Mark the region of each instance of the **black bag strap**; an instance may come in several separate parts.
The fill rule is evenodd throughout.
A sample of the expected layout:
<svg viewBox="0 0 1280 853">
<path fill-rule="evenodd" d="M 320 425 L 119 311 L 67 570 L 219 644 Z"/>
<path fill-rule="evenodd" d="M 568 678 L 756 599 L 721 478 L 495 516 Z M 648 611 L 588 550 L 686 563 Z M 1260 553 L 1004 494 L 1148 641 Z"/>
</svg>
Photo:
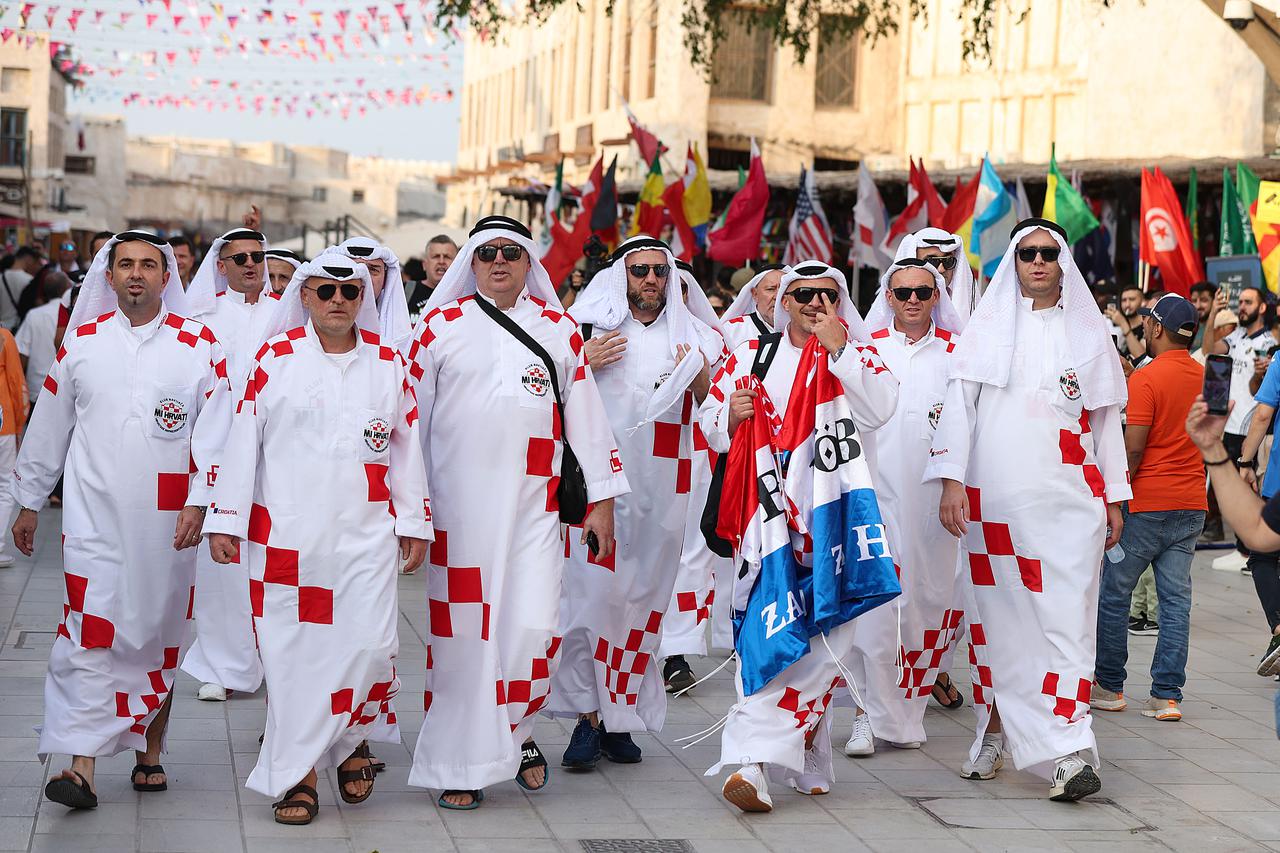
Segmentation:
<svg viewBox="0 0 1280 853">
<path fill-rule="evenodd" d="M 773 334 L 754 310 L 747 315 L 753 322 L 761 336 Z"/>
<path fill-rule="evenodd" d="M 755 356 L 751 371 L 762 383 L 772 362 L 777 354 L 781 338 L 781 332 L 763 332 L 759 338 Z"/>
<path fill-rule="evenodd" d="M 13 294 L 7 279 L 7 270 L 0 272 L 0 280 L 3 284 L 4 290 L 11 304 L 16 311 L 18 307 L 18 300 L 14 298 Z"/>
<path fill-rule="evenodd" d="M 555 402 L 560 414 L 563 435 L 567 429 L 565 422 L 565 413 L 558 382 L 558 375 L 553 361 L 545 349 L 524 330 L 503 312 L 478 293 L 474 299 L 483 312 L 520 342 L 541 360 L 549 372 Z"/>
<path fill-rule="evenodd" d="M 589 323 L 585 323 L 580 326 L 582 339 L 583 338 L 584 342 L 591 339 L 593 332 L 593 324 Z"/>
</svg>

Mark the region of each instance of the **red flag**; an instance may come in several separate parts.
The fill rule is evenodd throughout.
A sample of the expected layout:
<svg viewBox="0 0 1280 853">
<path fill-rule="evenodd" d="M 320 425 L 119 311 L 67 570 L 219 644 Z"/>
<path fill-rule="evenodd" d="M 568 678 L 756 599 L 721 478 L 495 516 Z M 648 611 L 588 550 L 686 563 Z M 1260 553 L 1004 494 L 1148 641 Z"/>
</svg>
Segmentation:
<svg viewBox="0 0 1280 853">
<path fill-rule="evenodd" d="M 603 154 L 595 165 L 582 192 L 581 206 L 572 233 L 557 218 L 551 229 L 552 244 L 546 255 L 541 260 L 554 286 L 558 286 L 570 273 L 576 264 L 583 256 L 583 249 L 591 233 L 590 223 L 603 181 Z"/>
<path fill-rule="evenodd" d="M 688 223 L 683 210 L 683 200 L 685 188 L 683 179 L 678 178 L 663 189 L 662 200 L 673 222 L 676 238 L 673 242 L 672 248 L 678 260 L 691 261 L 697 247 L 696 235 Z"/>
<path fill-rule="evenodd" d="M 943 223 L 946 213 L 947 206 L 928 177 L 922 158 L 918 167 L 916 179 L 916 189 L 924 199 L 927 212 L 928 225 L 935 227 L 943 227 Z"/>
<path fill-rule="evenodd" d="M 647 130 L 637 119 L 624 98 L 623 105 L 630 127 L 632 137 L 640 150 L 641 156 L 645 163 L 651 164 L 655 158 L 669 149 L 659 141 L 656 135 Z"/>
<path fill-rule="evenodd" d="M 956 235 L 974 215 L 977 194 L 980 184 L 982 172 L 982 165 L 980 164 L 972 179 L 966 184 L 957 177 L 957 185 L 951 201 L 947 206 L 939 227 Z"/>
<path fill-rule="evenodd" d="M 1140 232 L 1140 259 L 1154 267 L 1158 268 L 1167 291 L 1188 297 L 1191 286 L 1205 277 L 1191 238 L 1189 225 L 1172 184 L 1159 168 L 1155 166 L 1154 175 L 1143 168 L 1141 179 L 1141 203 L 1142 225 Z"/>
<path fill-rule="evenodd" d="M 769 200 L 769 190 L 759 150 L 753 138 L 749 172 L 745 183 L 732 198 L 722 224 L 708 234 L 707 257 L 725 264 L 739 264 L 758 259 L 760 252 L 761 231 Z"/>
</svg>

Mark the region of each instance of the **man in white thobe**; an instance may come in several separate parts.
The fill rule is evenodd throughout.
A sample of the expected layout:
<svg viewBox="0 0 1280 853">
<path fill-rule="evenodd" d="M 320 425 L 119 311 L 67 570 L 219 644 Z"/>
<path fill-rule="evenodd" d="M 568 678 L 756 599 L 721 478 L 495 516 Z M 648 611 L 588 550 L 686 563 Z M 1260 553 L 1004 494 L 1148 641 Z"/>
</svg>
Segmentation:
<svg viewBox="0 0 1280 853">
<path fill-rule="evenodd" d="M 889 605 L 871 610 L 855 620 L 853 653 L 848 662 L 862 700 L 845 753 L 861 757 L 875 752 L 873 734 L 899 748 L 918 748 L 925 739 L 923 720 L 930 693 L 962 616 L 955 604 L 956 540 L 940 525 L 935 512 L 941 490 L 940 483 L 921 483 L 947 387 L 947 364 L 959 338 L 956 328 L 963 324 L 950 301 L 943 274 L 926 260 L 908 256 L 893 263 L 882 276 L 880 290 L 867 318 L 870 341 L 900 385 L 894 417 L 876 431 L 876 488 L 903 594 Z"/>
<path fill-rule="evenodd" d="M 265 238 L 258 232 L 238 227 L 214 240 L 185 291 L 186 310 L 211 329 L 225 352 L 233 400 L 242 399 L 246 380 L 261 338 L 263 315 L 275 300 L 262 300 L 267 290 L 267 268 L 264 258 Z M 198 550 L 195 612 L 195 640 L 182 659 L 181 669 L 201 682 L 196 698 L 206 701 L 225 701 L 229 689 L 253 694 L 263 681 L 249 601 L 249 578 L 247 568 L 238 558 L 223 566 L 214 561 L 207 548 Z"/>
<path fill-rule="evenodd" d="M 1119 504 L 1131 496 L 1119 413 L 1128 396 L 1118 355 L 1058 224 L 1033 218 L 1018 225 L 1004 257 L 952 357 L 948 390 L 924 477 L 944 481 L 939 513 L 942 525 L 961 540 L 969 565 L 966 606 L 978 733 L 961 773 L 968 778 L 989 779 L 1000 769 L 1006 744 L 1016 766 L 1051 780 L 1050 798 L 1072 802 L 1100 790 L 1097 750 L 1089 709 L 1099 577 L 1103 551 L 1118 542 L 1123 524 Z"/>
<path fill-rule="evenodd" d="M 165 791 L 168 782 L 159 761 L 180 651 L 189 638 L 195 583 L 195 554 L 207 501 L 212 455 L 225 436 L 231 400 L 222 350 L 207 327 L 170 310 L 183 297 L 172 250 L 154 235 L 127 231 L 108 241 L 92 262 L 70 321 L 70 331 L 49 371 L 16 465 L 14 494 L 22 509 L 12 529 L 16 546 L 30 556 L 39 512 L 64 471 L 63 551 L 65 596 L 46 681 L 39 754 L 70 753 L 73 764 L 45 786 L 48 799 L 75 808 L 95 808 L 94 759 L 132 748 L 137 755 L 131 783 L 136 791 Z"/>
<path fill-rule="evenodd" d="M 273 805 L 278 824 L 308 824 L 318 812 L 317 772 L 336 767 L 339 794 L 346 803 L 362 803 L 372 792 L 375 770 L 367 741 L 401 742 L 392 701 L 397 693 L 397 567 L 411 573 L 423 561 L 432 533 L 424 467 L 417 433 L 418 411 L 402 356 L 380 340 L 368 270 L 332 251 L 300 267 L 282 298 L 273 302 L 219 468 L 206 530 L 213 559 L 225 566 L 246 550 L 250 598 L 269 696 L 264 742 L 246 787 L 281 799 Z"/>
<path fill-rule="evenodd" d="M 731 353 L 744 342 L 774 331 L 773 316 L 778 287 L 782 277 L 791 268 L 781 264 L 766 264 L 744 285 L 730 305 L 720 317 L 727 347 Z"/>
<path fill-rule="evenodd" d="M 410 369 L 423 415 L 422 439 L 434 495 L 436 539 L 429 554 L 425 718 L 415 749 L 409 784 L 444 789 L 437 802 L 445 809 L 473 809 L 482 802 L 485 787 L 514 778 L 526 790 L 540 790 L 549 780 L 546 760 L 531 737 L 537 713 L 545 707 L 561 651 L 560 605 L 566 543 L 560 517 L 559 491 L 568 447 L 579 461 L 591 510 L 568 535 L 597 542 L 601 559 L 612 559 L 614 499 L 629 489 L 577 325 L 562 310 L 527 226 L 505 216 L 481 218 L 430 299 L 410 350 Z M 545 353 L 554 370 L 497 318 L 509 320 Z"/>
<path fill-rule="evenodd" d="M 550 702 L 551 713 L 579 718 L 561 765 L 574 770 L 592 770 L 602 754 L 617 763 L 637 763 L 643 758 L 630 733 L 660 731 L 666 715 L 666 696 L 657 657 L 662 625 L 674 588 L 692 488 L 693 416 L 709 385 L 708 365 L 719 359 L 720 351 L 706 351 L 693 316 L 715 316 L 700 289 L 689 288 L 690 307 L 685 306 L 679 274 L 669 247 L 656 238 L 639 236 L 623 242 L 612 255 L 612 264 L 593 277 L 571 309 L 584 334 L 589 363 L 593 366 L 632 492 L 618 501 L 616 554 L 606 558 L 570 540 L 561 615 L 565 643 Z"/>
</svg>

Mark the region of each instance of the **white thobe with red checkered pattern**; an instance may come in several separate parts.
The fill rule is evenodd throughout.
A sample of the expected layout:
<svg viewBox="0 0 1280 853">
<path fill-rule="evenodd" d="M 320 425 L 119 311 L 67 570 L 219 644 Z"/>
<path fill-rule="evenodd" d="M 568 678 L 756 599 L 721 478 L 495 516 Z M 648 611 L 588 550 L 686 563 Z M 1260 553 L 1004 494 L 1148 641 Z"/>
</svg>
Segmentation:
<svg viewBox="0 0 1280 853">
<path fill-rule="evenodd" d="M 854 649 L 847 663 L 876 736 L 897 743 L 925 741 L 923 720 L 931 688 L 962 615 L 956 604 L 954 583 L 958 543 L 941 525 L 938 515 L 941 482 L 921 482 L 946 392 L 948 356 L 959 337 L 933 326 L 920 340 L 910 344 L 903 333 L 888 327 L 871 332 L 871 341 L 899 383 L 899 398 L 893 417 L 875 432 L 877 447 L 876 495 L 886 526 L 903 593 L 889 605 L 872 609 L 855 620 Z"/>
<path fill-rule="evenodd" d="M 1055 760 L 1078 751 L 1088 751 L 1096 767 L 1098 761 L 1088 702 L 1093 670 L 1099 573 L 1107 525 L 1104 502 L 1124 501 L 1131 497 L 1118 405 L 1086 412 L 1070 350 L 1062 305 L 1032 312 L 1030 300 L 1020 296 L 1009 382 L 1003 388 L 966 381 L 951 381 L 924 476 L 964 482 L 969 502 L 968 532 L 963 541 L 968 570 L 961 583 L 974 604 L 965 610 L 971 639 L 969 649 L 978 727 L 971 755 L 976 758 L 995 701 L 1015 766 L 1050 778 Z"/>
<path fill-rule="evenodd" d="M 415 748 L 410 784 L 471 791 L 514 778 L 521 761 L 521 743 L 531 735 L 537 712 L 546 704 L 561 645 L 559 619 L 564 550 L 557 495 L 562 454 L 561 425 L 547 371 L 541 359 L 485 314 L 470 296 L 431 312 L 419 325 L 409 356 L 423 414 L 423 438 L 434 496 L 436 537 L 429 554 L 425 720 Z M 524 292 L 507 315 L 546 350 L 555 365 L 565 407 L 564 434 L 583 468 L 589 500 L 598 501 L 626 493 L 627 482 L 576 324 L 568 316 Z"/>
<path fill-rule="evenodd" d="M 265 740 L 246 787 L 278 797 L 315 767 L 321 772 L 346 760 L 361 741 L 401 742 L 392 701 L 396 694 L 398 537 L 431 538 L 430 510 L 417 424 L 417 406 L 403 358 L 373 332 L 361 331 L 355 350 L 343 357 L 325 354 L 310 323 L 273 338 L 259 351 L 224 450 L 204 531 L 236 535 L 247 554 L 250 596 L 269 696 Z"/>
<path fill-rule="evenodd" d="M 188 641 L 195 580 L 195 549 L 173 550 L 177 513 L 187 504 L 206 506 L 213 455 L 225 436 L 232 402 L 222 350 L 207 327 L 163 310 L 154 323 L 132 330 L 123 314 L 109 313 L 68 333 L 46 379 L 18 458 L 13 494 L 23 507 L 40 509 L 64 470 L 63 515 L 64 605 L 49 663 L 39 752 L 106 757 L 127 749 L 146 750 L 145 730 L 170 694 L 182 646 Z"/>
<path fill-rule="evenodd" d="M 744 695 L 740 673 L 735 678 L 737 697 L 721 733 L 721 759 L 707 771 L 707 776 L 717 773 L 726 765 L 761 763 L 775 765 L 774 776 L 785 779 L 804 771 L 805 740 L 812 731 L 816 738 L 830 739 L 825 712 L 842 680 L 837 661 L 847 658 L 853 645 L 854 621 L 837 626 L 824 639 L 811 639 L 810 651 L 749 697 Z M 879 358 L 873 345 L 864 348 L 851 342 L 839 359 L 830 363 L 831 372 L 841 380 L 874 477 L 876 456 L 872 433 L 893 415 L 898 394 L 898 381 Z M 730 441 L 728 427 L 730 394 L 750 375 L 757 348 L 755 339 L 740 345 L 715 376 L 710 393 L 699 412 L 699 422 L 713 451 L 728 452 Z M 803 349 L 794 345 L 785 331 L 762 382 L 780 417 L 784 417 Z M 746 601 L 747 593 L 731 594 L 729 599 Z M 832 767 L 823 768 L 831 779 Z"/>
<path fill-rule="evenodd" d="M 627 341 L 622 359 L 598 370 L 596 376 L 632 491 L 615 503 L 616 553 L 605 559 L 596 559 L 576 536 L 569 536 L 561 614 L 563 633 L 562 664 L 555 677 L 549 706 L 553 714 L 570 715 L 599 711 L 605 727 L 612 732 L 659 732 L 665 719 L 666 697 L 657 656 L 664 615 L 672 599 L 684 539 L 692 481 L 694 400 L 690 389 L 654 421 L 637 427 L 654 392 L 675 368 L 665 310 L 647 327 L 628 313 L 617 330 Z"/>
<path fill-rule="evenodd" d="M 200 547 L 196 559 L 196 591 L 194 617 L 195 639 L 181 661 L 182 670 L 202 682 L 211 682 L 232 690 L 253 693 L 261 685 L 263 674 L 253 627 L 247 567 L 240 558 L 229 564 L 214 563 L 208 547 Z M 233 398 L 238 401 L 243 396 L 246 377 L 253 363 L 260 336 L 253 322 L 267 313 L 256 303 L 247 303 L 243 294 L 229 288 L 214 299 L 214 310 L 197 318 L 211 328 L 226 354 Z"/>
</svg>

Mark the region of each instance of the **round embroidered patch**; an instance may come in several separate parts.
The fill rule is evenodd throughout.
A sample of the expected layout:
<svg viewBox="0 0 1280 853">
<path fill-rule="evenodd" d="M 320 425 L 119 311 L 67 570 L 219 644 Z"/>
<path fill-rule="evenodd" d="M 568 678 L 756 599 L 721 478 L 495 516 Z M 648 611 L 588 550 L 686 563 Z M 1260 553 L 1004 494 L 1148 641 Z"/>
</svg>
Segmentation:
<svg viewBox="0 0 1280 853">
<path fill-rule="evenodd" d="M 520 380 L 522 386 L 527 392 L 536 397 L 544 397 L 550 390 L 550 378 L 544 365 L 540 363 L 530 363 L 524 370 Z"/>
<path fill-rule="evenodd" d="M 1079 399 L 1081 395 L 1081 390 L 1077 374 L 1074 369 L 1067 369 L 1060 377 L 1059 381 L 1062 392 L 1068 399 L 1073 400 Z"/>
<path fill-rule="evenodd" d="M 179 431 L 187 422 L 188 416 L 186 407 L 182 402 L 172 398 L 163 398 L 156 406 L 154 410 L 154 417 L 157 424 L 163 431 L 171 433 Z"/>
<path fill-rule="evenodd" d="M 363 436 L 366 445 L 375 452 L 381 452 L 389 446 L 391 426 L 384 418 L 374 417 L 369 420 L 364 429 Z"/>
</svg>

